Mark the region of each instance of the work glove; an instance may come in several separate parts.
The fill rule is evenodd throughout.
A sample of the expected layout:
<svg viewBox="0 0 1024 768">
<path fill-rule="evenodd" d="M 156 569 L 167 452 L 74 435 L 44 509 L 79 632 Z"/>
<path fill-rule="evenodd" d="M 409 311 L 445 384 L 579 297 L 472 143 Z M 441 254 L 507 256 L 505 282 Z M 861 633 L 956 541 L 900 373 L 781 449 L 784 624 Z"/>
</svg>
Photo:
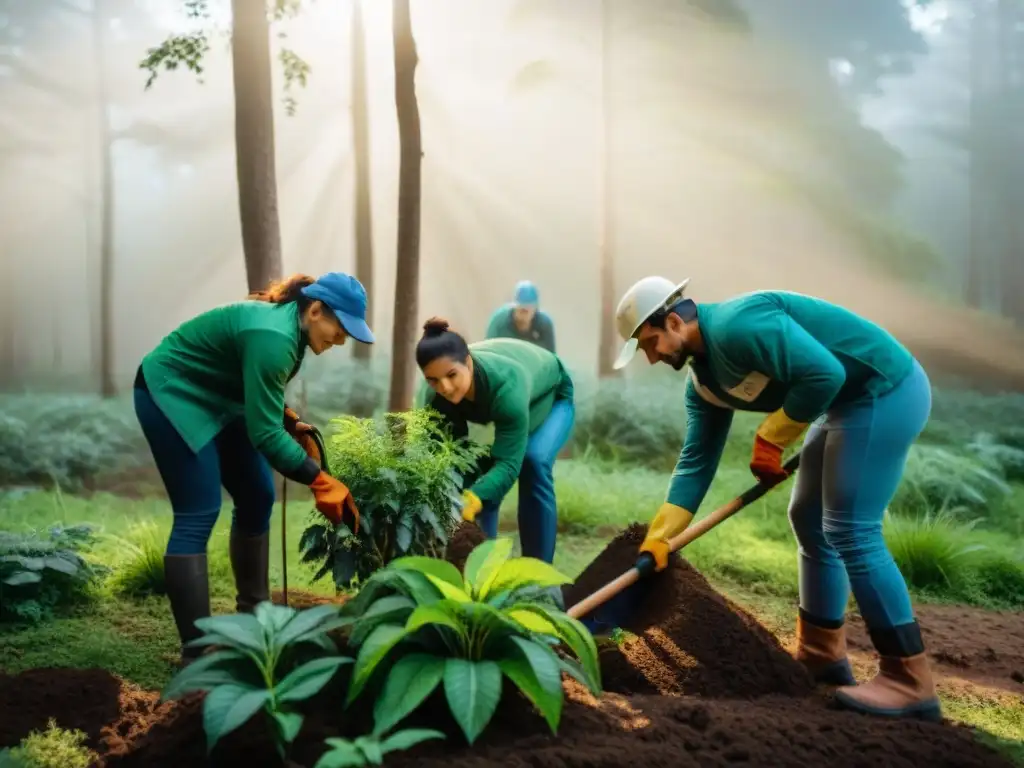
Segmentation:
<svg viewBox="0 0 1024 768">
<path fill-rule="evenodd" d="M 652 521 L 648 529 L 647 535 L 640 548 L 641 553 L 645 552 L 651 554 L 655 560 L 656 570 L 660 571 L 667 567 L 669 551 L 669 540 L 685 530 L 693 518 L 693 514 L 682 507 L 667 502 L 662 504 Z"/>
<path fill-rule="evenodd" d="M 480 498 L 470 490 L 466 489 L 462 495 L 462 519 L 468 522 L 475 522 L 476 517 L 482 509 L 483 504 Z"/>
<path fill-rule="evenodd" d="M 296 441 L 302 447 L 306 454 L 320 465 L 322 465 L 322 458 L 317 444 L 312 435 L 314 427 L 302 421 L 295 411 L 286 406 L 284 412 L 284 428 Z"/>
<path fill-rule="evenodd" d="M 358 533 L 359 517 L 359 512 L 348 488 L 342 482 L 325 472 L 321 471 L 310 486 L 314 496 L 316 509 L 336 526 L 344 522 L 354 533 Z"/>
<path fill-rule="evenodd" d="M 789 474 L 782 465 L 783 452 L 808 428 L 808 423 L 794 421 L 786 415 L 784 409 L 780 408 L 765 419 L 756 431 L 750 467 L 751 472 L 762 484 L 773 485 L 787 478 Z"/>
</svg>

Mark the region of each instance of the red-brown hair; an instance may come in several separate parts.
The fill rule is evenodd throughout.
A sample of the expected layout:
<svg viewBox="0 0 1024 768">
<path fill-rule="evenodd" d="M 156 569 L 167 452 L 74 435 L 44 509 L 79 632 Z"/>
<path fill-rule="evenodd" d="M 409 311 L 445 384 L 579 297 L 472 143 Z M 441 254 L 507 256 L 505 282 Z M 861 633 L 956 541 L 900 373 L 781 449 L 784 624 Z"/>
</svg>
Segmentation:
<svg viewBox="0 0 1024 768">
<path fill-rule="evenodd" d="M 247 299 L 262 301 L 277 304 L 284 304 L 299 300 L 302 296 L 301 289 L 316 282 L 315 278 L 304 274 L 294 274 L 284 280 L 272 282 L 266 289 L 250 293 Z"/>
</svg>

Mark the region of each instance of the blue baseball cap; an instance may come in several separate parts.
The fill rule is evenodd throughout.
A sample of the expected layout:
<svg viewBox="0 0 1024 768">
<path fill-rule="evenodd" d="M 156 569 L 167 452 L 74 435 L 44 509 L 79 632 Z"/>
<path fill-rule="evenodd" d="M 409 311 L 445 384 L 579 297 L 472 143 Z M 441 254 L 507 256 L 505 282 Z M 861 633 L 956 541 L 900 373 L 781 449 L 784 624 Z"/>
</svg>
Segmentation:
<svg viewBox="0 0 1024 768">
<path fill-rule="evenodd" d="M 523 280 L 516 285 L 514 302 L 518 305 L 537 305 L 539 298 L 537 289 L 531 281 Z"/>
<path fill-rule="evenodd" d="M 375 337 L 366 322 L 367 296 L 363 285 L 353 276 L 339 272 L 333 272 L 323 275 L 312 284 L 301 289 L 301 293 L 309 299 L 320 300 L 335 314 L 345 331 L 353 338 L 362 343 L 371 344 L 375 342 Z"/>
</svg>

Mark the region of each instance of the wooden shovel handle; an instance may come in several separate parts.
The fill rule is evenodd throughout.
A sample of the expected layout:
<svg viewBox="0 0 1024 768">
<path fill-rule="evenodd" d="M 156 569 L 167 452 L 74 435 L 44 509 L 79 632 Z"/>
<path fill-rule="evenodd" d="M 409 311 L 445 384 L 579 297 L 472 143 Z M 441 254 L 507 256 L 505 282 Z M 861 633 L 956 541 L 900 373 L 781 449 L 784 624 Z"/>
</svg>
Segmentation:
<svg viewBox="0 0 1024 768">
<path fill-rule="evenodd" d="M 685 546 L 722 522 L 762 497 L 779 483 L 769 484 L 759 483 L 742 494 L 669 540 L 669 551 L 674 552 Z M 653 570 L 654 563 L 653 558 L 649 553 L 642 553 L 636 565 L 617 578 L 567 610 L 567 614 L 574 619 L 587 614 L 595 608 L 603 604 L 629 586 L 637 582 L 640 578 Z M 799 466 L 800 454 L 796 453 L 784 466 L 788 476 L 792 475 Z"/>
</svg>

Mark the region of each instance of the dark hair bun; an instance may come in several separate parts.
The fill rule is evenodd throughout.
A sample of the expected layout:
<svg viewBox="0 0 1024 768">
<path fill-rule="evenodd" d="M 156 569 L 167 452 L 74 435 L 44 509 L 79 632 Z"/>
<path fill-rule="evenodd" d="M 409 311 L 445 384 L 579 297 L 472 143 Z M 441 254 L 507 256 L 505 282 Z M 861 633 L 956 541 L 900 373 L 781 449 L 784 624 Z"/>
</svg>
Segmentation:
<svg viewBox="0 0 1024 768">
<path fill-rule="evenodd" d="M 441 335 L 450 330 L 449 322 L 445 319 L 440 317 L 432 317 L 423 325 L 424 335 L 425 338 L 436 337 Z"/>
</svg>

